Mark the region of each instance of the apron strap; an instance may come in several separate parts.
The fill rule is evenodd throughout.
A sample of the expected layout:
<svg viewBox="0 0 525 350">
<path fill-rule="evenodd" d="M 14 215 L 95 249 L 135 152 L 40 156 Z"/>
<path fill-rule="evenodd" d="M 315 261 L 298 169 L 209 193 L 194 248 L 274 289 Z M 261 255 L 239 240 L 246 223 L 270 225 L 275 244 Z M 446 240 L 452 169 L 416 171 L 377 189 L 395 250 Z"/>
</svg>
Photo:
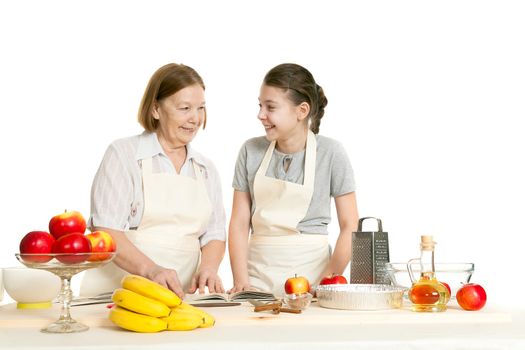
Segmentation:
<svg viewBox="0 0 525 350">
<path fill-rule="evenodd" d="M 193 166 L 196 178 L 199 182 L 200 182 L 204 180 L 203 173 L 202 175 L 201 169 L 196 163 L 193 159 L 191 161 Z"/>
<path fill-rule="evenodd" d="M 150 182 L 153 174 L 152 159 L 153 158 L 145 158 L 141 160 L 142 166 L 142 177 L 143 185 Z"/>
<path fill-rule="evenodd" d="M 304 186 L 313 188 L 315 180 L 316 154 L 317 147 L 315 135 L 311 130 L 308 130 L 306 147 L 305 154 L 304 179 L 303 184 Z M 265 155 L 257 172 L 257 175 L 261 176 L 265 176 L 276 145 L 276 141 L 272 141 L 265 154 Z"/>
<path fill-rule="evenodd" d="M 258 170 L 256 175 L 262 176 L 266 176 L 266 172 L 273 154 L 274 148 L 275 150 L 276 141 L 272 141 L 269 147 L 268 147 L 264 157 Z"/>
<path fill-rule="evenodd" d="M 304 186 L 314 188 L 315 175 L 317 146 L 315 135 L 311 130 L 308 130 L 307 141 L 305 155 L 305 159 L 304 178 L 303 182 Z"/>
<path fill-rule="evenodd" d="M 148 157 L 141 160 L 142 166 L 142 174 L 152 174 L 152 158 Z"/>
</svg>

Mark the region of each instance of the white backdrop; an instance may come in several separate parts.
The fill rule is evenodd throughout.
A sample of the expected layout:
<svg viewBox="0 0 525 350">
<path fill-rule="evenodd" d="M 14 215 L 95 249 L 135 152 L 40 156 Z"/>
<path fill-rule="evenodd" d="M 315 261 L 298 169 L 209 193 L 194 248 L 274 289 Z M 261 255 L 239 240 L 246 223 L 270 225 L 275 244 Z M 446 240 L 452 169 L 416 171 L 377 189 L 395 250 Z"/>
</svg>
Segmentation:
<svg viewBox="0 0 525 350">
<path fill-rule="evenodd" d="M 108 144 L 115 139 L 142 132 L 135 115 L 144 89 L 151 74 L 164 63 L 175 62 L 191 65 L 202 75 L 207 86 L 208 128 L 197 136 L 195 147 L 215 162 L 222 176 L 225 206 L 229 218 L 232 197 L 231 182 L 236 155 L 244 139 L 264 133 L 256 117 L 258 90 L 265 72 L 281 62 L 296 62 L 308 68 L 325 90 L 329 102 L 320 132 L 343 142 L 355 169 L 360 216 L 379 216 L 390 236 L 391 261 L 405 261 L 418 255 L 418 242 L 420 234 L 432 234 L 438 243 L 436 253 L 438 262 L 475 262 L 474 281 L 486 286 L 490 303 L 516 303 L 507 294 L 523 286 L 521 258 L 525 243 L 523 225 L 524 172 L 522 127 L 518 120 L 525 116 L 525 6 L 518 1 L 368 1 L 364 2 L 274 1 L 22 1 L 0 1 L 0 71 L 1 157 L 0 186 L 2 237 L 0 248 L 0 267 L 17 265 L 14 254 L 23 235 L 32 230 L 46 229 L 50 217 L 68 208 L 89 215 L 90 184 Z M 228 257 L 220 267 L 227 288 L 232 285 Z M 333 242 L 337 235 L 337 220 L 330 227 Z"/>
</svg>

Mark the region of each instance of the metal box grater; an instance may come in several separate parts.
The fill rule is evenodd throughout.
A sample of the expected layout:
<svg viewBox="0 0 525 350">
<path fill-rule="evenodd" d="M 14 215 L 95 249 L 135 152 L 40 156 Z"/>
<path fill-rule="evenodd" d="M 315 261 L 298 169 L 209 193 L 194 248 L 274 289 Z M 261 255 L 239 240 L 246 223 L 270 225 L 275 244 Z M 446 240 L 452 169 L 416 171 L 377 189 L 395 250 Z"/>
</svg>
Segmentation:
<svg viewBox="0 0 525 350">
<path fill-rule="evenodd" d="M 372 217 L 365 217 L 359 219 L 357 232 L 352 232 L 352 257 L 350 279 L 350 283 L 361 284 L 390 284 L 390 279 L 387 273 L 385 264 L 389 261 L 389 256 L 388 233 L 382 231 L 382 224 L 380 219 Z M 367 219 L 375 219 L 378 224 L 378 228 L 377 232 L 363 232 L 362 227 L 363 221 Z"/>
</svg>

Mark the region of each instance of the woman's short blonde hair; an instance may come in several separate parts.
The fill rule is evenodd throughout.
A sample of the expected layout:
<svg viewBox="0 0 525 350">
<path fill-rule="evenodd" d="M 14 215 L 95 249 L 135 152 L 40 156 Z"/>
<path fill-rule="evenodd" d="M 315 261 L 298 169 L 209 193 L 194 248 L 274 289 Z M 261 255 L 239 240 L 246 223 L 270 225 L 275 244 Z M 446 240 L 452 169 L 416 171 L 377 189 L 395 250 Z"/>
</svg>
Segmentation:
<svg viewBox="0 0 525 350">
<path fill-rule="evenodd" d="M 205 90 L 205 86 L 201 77 L 193 68 L 180 64 L 170 63 L 158 69 L 151 77 L 143 95 L 138 112 L 138 120 L 141 125 L 146 131 L 151 132 L 155 131 L 159 124 L 158 120 L 154 118 L 152 113 L 155 103 L 176 93 L 184 88 L 198 84 Z M 206 112 L 203 126 L 203 130 L 206 125 Z"/>
</svg>

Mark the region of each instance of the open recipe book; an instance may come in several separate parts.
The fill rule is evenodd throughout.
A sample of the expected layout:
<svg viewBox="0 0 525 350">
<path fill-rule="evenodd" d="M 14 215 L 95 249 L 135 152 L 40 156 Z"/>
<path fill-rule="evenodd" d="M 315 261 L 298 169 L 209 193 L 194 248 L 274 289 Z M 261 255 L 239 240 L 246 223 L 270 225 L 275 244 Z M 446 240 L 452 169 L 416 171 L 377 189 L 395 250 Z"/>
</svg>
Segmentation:
<svg viewBox="0 0 525 350">
<path fill-rule="evenodd" d="M 273 294 L 268 292 L 254 291 L 242 291 L 234 293 L 230 294 L 222 293 L 198 294 L 186 295 L 185 301 L 190 302 L 209 303 L 218 302 L 242 302 L 247 301 L 251 299 L 259 301 L 273 301 L 277 299 Z"/>
</svg>

